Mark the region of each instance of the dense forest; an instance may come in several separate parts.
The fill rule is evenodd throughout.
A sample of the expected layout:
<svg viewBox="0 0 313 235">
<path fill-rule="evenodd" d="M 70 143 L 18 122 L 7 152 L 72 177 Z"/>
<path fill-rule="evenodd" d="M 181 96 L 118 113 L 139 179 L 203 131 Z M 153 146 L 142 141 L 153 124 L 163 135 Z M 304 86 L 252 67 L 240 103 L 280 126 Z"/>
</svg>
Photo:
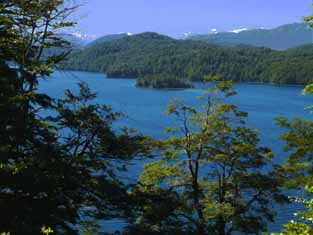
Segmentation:
<svg viewBox="0 0 313 235">
<path fill-rule="evenodd" d="M 311 51 L 313 51 L 313 46 L 309 45 L 283 51 L 276 51 L 266 48 L 261 48 L 246 46 L 224 47 L 201 42 L 178 40 L 154 33 L 145 33 L 126 37 L 120 39 L 96 44 L 72 54 L 62 68 L 72 70 L 96 71 L 106 73 L 108 77 L 117 78 L 139 78 L 138 85 L 149 87 L 157 87 L 156 83 L 160 84 L 159 88 L 164 87 L 165 83 L 170 88 L 180 87 L 190 81 L 201 81 L 205 76 L 212 75 L 221 75 L 224 79 L 236 82 L 275 83 L 276 84 L 307 84 L 313 81 L 313 57 Z M 174 82 L 165 82 L 170 76 Z M 178 83 L 178 80 L 183 81 Z"/>
<path fill-rule="evenodd" d="M 277 124 L 284 132 L 278 141 L 283 141 L 287 158 L 281 165 L 273 164 L 273 150 L 260 145 L 259 133 L 247 125 L 247 113 L 240 110 L 233 104 L 227 102 L 228 97 L 236 95 L 231 81 L 226 81 L 219 76 L 206 76 L 205 81 L 210 84 L 201 97 L 194 97 L 202 102 L 202 106 L 189 106 L 181 100 L 175 99 L 168 104 L 166 114 L 176 118 L 178 125 L 167 128 L 168 138 L 156 139 L 142 135 L 132 128 L 120 127 L 117 123 L 124 115 L 116 112 L 110 106 L 96 103 L 97 95 L 84 83 L 80 83 L 75 91 L 67 90 L 62 98 L 55 98 L 41 91 L 39 83 L 40 79 L 48 79 L 68 53 L 64 50 L 69 44 L 59 36 L 58 31 L 76 25 L 68 19 L 78 7 L 71 1 L 56 0 L 42 1 L 5 0 L 0 2 L 0 209 L 0 235 L 33 235 L 37 234 L 88 235 L 109 234 L 120 235 L 228 235 L 269 233 L 268 222 L 274 222 L 277 214 L 275 205 L 293 202 L 301 203 L 305 209 L 293 215 L 295 219 L 286 224 L 281 235 L 313 235 L 312 217 L 313 213 L 312 157 L 313 147 L 313 122 L 308 120 L 290 120 L 284 117 L 277 118 Z M 273 51 L 263 48 L 237 48 L 230 50 L 201 43 L 178 41 L 151 33 L 112 42 L 108 45 L 119 45 L 124 48 L 104 47 L 112 53 L 125 51 L 125 62 L 132 56 L 126 42 L 135 40 L 145 55 L 146 51 L 156 52 L 154 46 L 159 45 L 159 56 L 167 53 L 168 57 L 144 57 L 150 59 L 160 58 L 160 65 L 166 67 L 167 58 L 181 60 L 193 50 L 193 58 L 214 59 L 211 64 L 231 66 L 232 56 L 234 64 L 244 66 L 267 56 Z M 272 57 L 272 62 L 287 64 L 305 63 L 306 58 L 310 58 L 311 46 L 291 50 Z M 150 162 L 144 166 L 140 176 L 135 182 L 125 182 L 120 173 L 125 173 L 135 160 L 146 160 Z M 123 220 L 128 224 L 119 231 L 109 232 L 106 227 L 101 227 L 99 222 Z M 138 70 L 133 70 L 133 77 L 137 76 L 136 72 L 154 69 L 141 60 L 131 62 Z M 130 68 L 124 63 L 125 70 L 110 70 L 118 76 L 128 74 Z M 199 52 L 205 48 L 216 53 L 219 62 L 211 55 L 204 55 Z M 313 94 L 313 84 L 303 90 L 304 95 Z M 52 50 L 58 48 L 58 55 L 44 53 L 47 48 Z M 236 69 L 232 68 L 228 73 L 227 79 L 231 79 Z M 293 190 L 293 197 L 288 197 L 288 188 Z M 142 37 L 149 39 L 142 45 Z M 307 17 L 306 21 L 313 21 L 313 17 Z M 249 55 L 254 61 L 245 60 Z M 299 69 L 293 68 L 294 74 Z M 111 57 L 115 61 L 120 59 Z M 180 72 L 180 65 L 176 72 Z"/>
</svg>

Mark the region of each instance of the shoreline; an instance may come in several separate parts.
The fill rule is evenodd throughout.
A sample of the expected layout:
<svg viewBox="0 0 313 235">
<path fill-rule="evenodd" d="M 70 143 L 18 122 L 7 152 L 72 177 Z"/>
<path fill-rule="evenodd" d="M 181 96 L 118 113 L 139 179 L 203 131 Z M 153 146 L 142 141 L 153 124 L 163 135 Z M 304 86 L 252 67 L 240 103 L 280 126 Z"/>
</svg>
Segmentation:
<svg viewBox="0 0 313 235">
<path fill-rule="evenodd" d="M 301 84 L 281 84 L 277 83 L 257 82 L 244 82 L 236 81 L 238 82 L 233 82 L 233 84 L 242 84 L 261 85 L 277 86 L 286 87 L 296 87 L 303 88 L 307 85 Z M 102 74 L 104 75 L 106 79 L 128 80 L 135 80 L 138 78 L 127 77 L 129 78 L 117 77 L 107 77 L 106 73 L 94 71 L 78 70 L 68 70 L 58 69 L 55 71 L 62 72 L 82 72 L 95 73 Z M 161 88 L 145 87 L 141 87 L 134 84 L 134 87 L 142 89 L 148 89 L 167 90 L 188 90 L 201 89 L 196 87 L 184 88 Z M 190 82 L 194 84 L 199 83 L 205 84 L 205 82 L 197 81 L 193 81 L 195 82 Z"/>
</svg>

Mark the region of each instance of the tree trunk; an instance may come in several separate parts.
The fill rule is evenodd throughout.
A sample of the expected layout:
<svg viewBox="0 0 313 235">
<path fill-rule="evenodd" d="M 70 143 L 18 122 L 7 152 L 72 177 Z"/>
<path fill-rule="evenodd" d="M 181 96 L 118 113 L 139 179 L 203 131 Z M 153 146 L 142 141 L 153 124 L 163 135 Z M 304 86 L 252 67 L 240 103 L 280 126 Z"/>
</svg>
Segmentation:
<svg viewBox="0 0 313 235">
<path fill-rule="evenodd" d="M 218 228 L 218 235 L 223 235 L 227 234 L 225 232 L 225 228 L 226 224 L 224 219 L 221 217 L 218 219 L 217 230 Z"/>
</svg>

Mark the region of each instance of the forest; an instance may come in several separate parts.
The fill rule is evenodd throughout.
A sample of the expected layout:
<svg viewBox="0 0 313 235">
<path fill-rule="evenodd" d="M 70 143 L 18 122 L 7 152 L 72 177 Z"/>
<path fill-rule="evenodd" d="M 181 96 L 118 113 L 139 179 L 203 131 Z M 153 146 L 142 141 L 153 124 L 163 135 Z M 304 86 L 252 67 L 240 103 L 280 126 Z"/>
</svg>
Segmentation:
<svg viewBox="0 0 313 235">
<path fill-rule="evenodd" d="M 138 78 L 137 85 L 141 86 L 157 88 L 184 88 L 189 81 L 203 81 L 204 77 L 209 75 L 213 76 L 217 75 L 221 76 L 226 80 L 231 80 L 235 82 L 269 83 L 274 84 L 289 84 L 304 85 L 312 82 L 313 75 L 312 66 L 313 66 L 312 45 L 305 45 L 283 51 L 276 51 L 268 48 L 240 45 L 232 47 L 224 47 L 208 43 L 184 40 L 177 40 L 155 33 L 144 33 L 136 35 L 129 36 L 107 42 L 97 43 L 82 49 L 73 53 L 69 58 L 61 67 L 62 69 L 101 72 L 112 78 Z M 163 82 L 169 80 L 170 78 L 172 82 Z"/>
<path fill-rule="evenodd" d="M 219 75 L 215 76 L 208 71 L 203 80 L 210 85 L 199 99 L 203 104 L 199 107 L 189 106 L 180 100 L 174 99 L 168 105 L 166 114 L 175 117 L 181 124 L 165 129 L 169 136 L 165 139 L 155 139 L 141 134 L 132 128 L 116 127 L 117 121 L 123 118 L 123 114 L 115 111 L 108 105 L 101 105 L 95 102 L 97 95 L 84 82 L 80 83 L 75 91 L 67 90 L 63 98 L 54 98 L 39 90 L 39 80 L 48 78 L 59 64 L 64 62 L 69 53 L 62 49 L 68 48 L 68 42 L 56 36 L 60 29 L 71 28 L 76 24 L 68 17 L 75 12 L 78 6 L 65 0 L 32 1 L 6 0 L 0 2 L 0 179 L 0 235 L 44 234 L 85 235 L 109 234 L 97 222 L 105 220 L 126 220 L 128 225 L 122 230 L 111 234 L 140 235 L 208 235 L 269 234 L 267 224 L 275 221 L 276 212 L 273 204 L 301 203 L 303 210 L 293 215 L 294 219 L 285 225 L 280 234 L 289 235 L 313 235 L 313 187 L 312 182 L 313 122 L 308 120 L 290 120 L 285 117 L 277 118 L 276 122 L 283 130 L 279 141 L 283 141 L 288 156 L 282 165 L 273 164 L 273 151 L 265 146 L 259 146 L 259 131 L 249 128 L 246 121 L 248 115 L 226 100 L 236 94 L 230 80 L 236 77 L 230 73 L 236 71 L 235 65 L 247 66 L 245 73 L 258 74 L 261 70 L 248 70 L 248 66 L 272 53 L 289 63 L 303 65 L 298 67 L 282 66 L 294 73 L 301 72 L 306 73 L 306 57 L 310 58 L 310 47 L 294 49 L 280 54 L 264 48 L 236 48 L 228 50 L 200 43 L 180 42 L 153 34 L 144 34 L 143 37 L 154 38 L 153 48 L 158 44 L 168 50 L 156 50 L 161 54 L 166 53 L 173 59 L 181 60 L 182 64 L 176 63 L 176 72 L 196 62 L 188 61 L 191 46 L 194 60 L 201 62 L 204 55 L 207 60 L 213 59 L 219 67 L 223 63 L 226 80 Z M 130 184 L 122 180 L 119 173 L 126 172 L 134 159 L 140 160 L 149 159 L 137 181 Z M 147 62 L 138 60 L 131 75 L 137 78 L 137 72 L 165 66 L 168 58 L 150 56 Z M 109 68 L 118 76 L 130 74 L 128 65 L 122 64 L 125 70 Z M 307 85 L 303 92 L 304 96 L 313 94 L 313 85 L 307 80 L 301 80 Z M 215 51 L 217 58 L 199 53 L 200 48 Z M 57 55 L 43 52 L 48 48 L 59 48 Z M 85 69 L 97 71 L 100 61 L 92 68 L 86 65 Z M 111 50 L 114 55 L 117 47 L 103 47 L 103 50 Z M 155 68 L 151 63 L 156 58 L 161 59 Z M 126 50 L 124 55 L 126 60 L 132 54 Z M 97 62 L 97 53 L 90 53 L 96 57 L 88 59 Z M 288 195 L 288 189 L 298 194 Z M 116 45 L 127 46 L 115 40 Z M 143 48 L 148 48 L 152 45 L 148 43 Z M 194 73 L 198 73 L 196 63 Z M 310 15 L 306 20 L 313 21 Z M 82 61 L 76 65 L 83 66 Z M 186 53 L 186 57 L 179 56 Z"/>
</svg>

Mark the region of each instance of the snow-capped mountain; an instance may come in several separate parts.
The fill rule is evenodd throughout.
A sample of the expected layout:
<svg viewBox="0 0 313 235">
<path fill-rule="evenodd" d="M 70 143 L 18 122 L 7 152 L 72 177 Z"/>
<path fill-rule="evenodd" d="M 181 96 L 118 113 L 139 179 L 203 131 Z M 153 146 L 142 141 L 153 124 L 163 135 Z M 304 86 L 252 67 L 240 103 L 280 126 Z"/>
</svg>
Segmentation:
<svg viewBox="0 0 313 235">
<path fill-rule="evenodd" d="M 270 29 L 265 29 L 264 27 L 257 29 L 250 29 L 244 28 L 231 30 L 227 32 L 219 32 L 214 34 L 210 33 L 204 34 L 192 35 L 187 38 L 188 40 L 203 41 L 215 44 L 232 46 L 240 44 L 256 46 L 261 47 L 268 47 L 274 49 L 281 50 L 290 48 L 298 46 L 305 44 L 313 44 L 313 30 L 308 27 L 308 24 L 304 23 L 295 23 L 293 24 L 288 24 L 280 26 L 276 28 Z"/>
</svg>

